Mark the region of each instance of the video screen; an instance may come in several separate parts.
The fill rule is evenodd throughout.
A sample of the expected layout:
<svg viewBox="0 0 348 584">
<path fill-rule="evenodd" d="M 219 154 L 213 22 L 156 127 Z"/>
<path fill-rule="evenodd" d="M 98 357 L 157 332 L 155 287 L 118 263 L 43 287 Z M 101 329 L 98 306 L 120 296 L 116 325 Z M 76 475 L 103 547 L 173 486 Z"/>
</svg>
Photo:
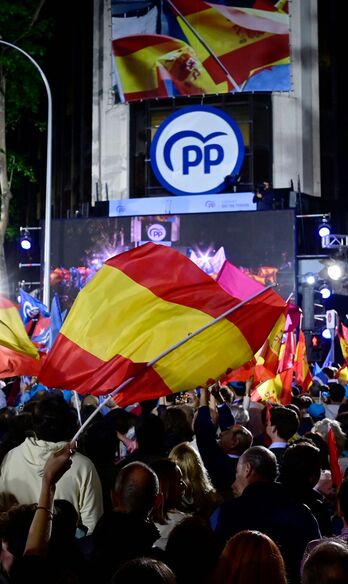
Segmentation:
<svg viewBox="0 0 348 584">
<path fill-rule="evenodd" d="M 236 212 L 138 216 L 129 217 L 96 218 L 53 221 L 51 236 L 54 243 L 52 247 L 51 262 L 52 267 L 50 276 L 51 294 L 59 293 L 62 310 L 70 308 L 79 291 L 102 266 L 107 259 L 150 241 L 173 247 L 196 263 L 199 267 L 215 279 L 225 259 L 265 286 L 273 284 L 277 292 L 286 300 L 295 290 L 295 218 L 293 209 L 261 212 Z M 161 265 L 155 268 L 161 271 Z"/>
</svg>

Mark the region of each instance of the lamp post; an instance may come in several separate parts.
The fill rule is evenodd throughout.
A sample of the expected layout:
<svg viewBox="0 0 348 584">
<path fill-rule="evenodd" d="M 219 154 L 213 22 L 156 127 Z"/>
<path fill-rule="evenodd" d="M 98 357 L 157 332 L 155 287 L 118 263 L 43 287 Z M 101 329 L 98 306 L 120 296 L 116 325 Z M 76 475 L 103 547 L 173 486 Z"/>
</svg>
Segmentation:
<svg viewBox="0 0 348 584">
<path fill-rule="evenodd" d="M 50 254 L 51 232 L 51 206 L 52 172 L 52 97 L 50 87 L 47 79 L 39 64 L 25 51 L 16 45 L 0 39 L 0 44 L 8 46 L 20 52 L 29 59 L 39 72 L 42 79 L 46 87 L 48 103 L 47 128 L 47 147 L 46 170 L 45 214 L 44 245 L 43 275 L 43 302 L 49 309 L 50 295 Z"/>
</svg>

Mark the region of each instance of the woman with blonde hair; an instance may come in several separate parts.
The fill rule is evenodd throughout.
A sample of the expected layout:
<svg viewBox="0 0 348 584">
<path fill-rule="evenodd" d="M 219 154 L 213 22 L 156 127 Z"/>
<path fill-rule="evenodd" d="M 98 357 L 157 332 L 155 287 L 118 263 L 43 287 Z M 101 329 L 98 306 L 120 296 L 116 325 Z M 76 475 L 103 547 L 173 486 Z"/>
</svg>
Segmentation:
<svg viewBox="0 0 348 584">
<path fill-rule="evenodd" d="M 227 543 L 220 556 L 214 574 L 212 584 L 287 584 L 287 581 L 284 561 L 279 548 L 273 540 L 265 534 L 258 531 L 244 530 L 233 536 Z"/>
<path fill-rule="evenodd" d="M 182 442 L 174 447 L 169 454 L 169 458 L 174 461 L 180 467 L 186 487 L 185 493 L 183 494 L 181 507 L 184 511 L 193 513 L 202 517 L 208 518 L 216 508 L 222 501 L 212 484 L 210 478 L 199 453 L 187 442 Z"/>
</svg>

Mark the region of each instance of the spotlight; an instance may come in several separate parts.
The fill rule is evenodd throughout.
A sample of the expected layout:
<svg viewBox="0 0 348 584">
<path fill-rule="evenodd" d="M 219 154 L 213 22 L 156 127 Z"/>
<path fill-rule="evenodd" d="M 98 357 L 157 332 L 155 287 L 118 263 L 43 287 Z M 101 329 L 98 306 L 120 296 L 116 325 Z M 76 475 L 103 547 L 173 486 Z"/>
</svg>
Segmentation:
<svg viewBox="0 0 348 584">
<path fill-rule="evenodd" d="M 308 285 L 314 285 L 315 283 L 315 276 L 311 273 L 309 273 L 305 275 L 305 280 Z"/>
<path fill-rule="evenodd" d="M 20 246 L 23 250 L 27 251 L 31 249 L 32 245 L 32 240 L 28 230 L 26 229 L 21 229 L 20 240 Z"/>
<path fill-rule="evenodd" d="M 332 291 L 329 286 L 325 283 L 324 283 L 319 287 L 319 291 L 323 299 L 327 299 L 331 296 L 332 292 Z"/>
<path fill-rule="evenodd" d="M 326 339 L 331 339 L 331 333 L 329 329 L 327 328 L 325 328 L 322 332 L 322 337 Z"/>
<path fill-rule="evenodd" d="M 332 280 L 336 281 L 340 279 L 342 277 L 343 273 L 342 269 L 340 265 L 336 263 L 329 265 L 327 269 L 328 275 Z"/>
<path fill-rule="evenodd" d="M 329 223 L 328 224 L 328 220 L 324 215 L 323 220 L 318 229 L 318 233 L 321 238 L 329 236 L 331 233 L 331 227 Z"/>
</svg>

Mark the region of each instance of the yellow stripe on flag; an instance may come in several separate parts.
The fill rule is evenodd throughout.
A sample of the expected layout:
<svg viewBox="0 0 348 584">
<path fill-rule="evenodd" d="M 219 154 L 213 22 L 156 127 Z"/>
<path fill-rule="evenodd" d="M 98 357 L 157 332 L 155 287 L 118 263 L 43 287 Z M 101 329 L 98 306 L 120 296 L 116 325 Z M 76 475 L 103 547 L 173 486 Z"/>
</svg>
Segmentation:
<svg viewBox="0 0 348 584">
<path fill-rule="evenodd" d="M 147 288 L 135 282 L 121 271 L 105 264 L 79 297 L 79 302 L 74 304 L 60 332 L 69 339 L 90 353 L 104 361 L 110 360 L 117 354 L 136 362 L 148 362 L 192 332 L 213 321 L 213 317 L 200 310 L 164 300 L 154 294 Z M 187 351 L 197 350 L 197 344 L 202 346 L 202 354 L 209 347 L 209 352 L 214 352 L 214 339 L 219 340 L 220 349 L 224 337 L 231 342 L 231 336 L 235 337 L 237 345 L 232 351 L 226 351 L 229 355 L 226 367 L 233 367 L 235 363 L 239 365 L 242 357 L 246 361 L 252 357 L 252 350 L 239 329 L 230 321 L 224 319 L 202 333 L 195 339 L 190 340 L 190 344 L 176 350 L 171 359 L 178 361 L 174 375 L 175 379 L 180 379 L 180 366 L 187 377 Z M 169 356 L 156 364 L 156 369 L 169 385 L 173 384 L 168 368 Z M 217 368 L 220 372 L 223 355 L 216 355 L 218 361 Z M 215 373 L 211 369 L 211 360 L 207 359 L 209 369 L 207 378 Z M 181 358 L 181 351 L 185 351 L 186 359 Z M 149 336 L 149 330 L 155 330 L 156 334 Z M 203 358 L 198 367 L 202 369 Z M 81 322 L 86 324 L 81 330 Z M 233 356 L 231 363 L 231 352 Z"/>
<path fill-rule="evenodd" d="M 24 353 L 30 356 L 37 358 L 39 357 L 38 351 L 27 335 L 25 328 L 18 312 L 17 308 L 14 306 L 0 307 L 0 345 L 18 352 Z"/>
</svg>

